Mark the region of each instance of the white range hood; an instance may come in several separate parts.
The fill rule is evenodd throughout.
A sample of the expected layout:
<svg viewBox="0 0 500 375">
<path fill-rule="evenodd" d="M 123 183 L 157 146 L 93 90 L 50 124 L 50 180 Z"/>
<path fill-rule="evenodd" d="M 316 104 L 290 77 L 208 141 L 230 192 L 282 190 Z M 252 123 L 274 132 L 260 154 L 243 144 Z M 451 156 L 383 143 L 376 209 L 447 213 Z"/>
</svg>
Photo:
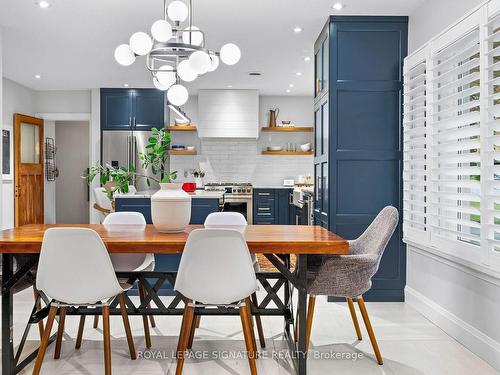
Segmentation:
<svg viewBox="0 0 500 375">
<path fill-rule="evenodd" d="M 258 90 L 199 90 L 198 95 L 198 134 L 200 138 L 258 138 L 259 132 L 259 94 Z"/>
</svg>

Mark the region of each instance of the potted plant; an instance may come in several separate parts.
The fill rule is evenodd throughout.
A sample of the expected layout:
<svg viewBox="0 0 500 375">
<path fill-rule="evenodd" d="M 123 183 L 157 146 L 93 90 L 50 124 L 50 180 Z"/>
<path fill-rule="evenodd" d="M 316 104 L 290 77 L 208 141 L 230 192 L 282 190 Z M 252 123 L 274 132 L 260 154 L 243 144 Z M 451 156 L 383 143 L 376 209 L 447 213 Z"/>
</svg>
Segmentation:
<svg viewBox="0 0 500 375">
<path fill-rule="evenodd" d="M 172 136 L 164 129 L 152 128 L 152 136 L 148 138 L 148 143 L 145 147 L 147 151 L 139 154 L 143 169 L 150 167 L 154 176 L 159 175 L 159 177 L 148 176 L 137 173 L 134 164 L 128 169 L 124 167 L 102 166 L 99 162 L 89 168 L 89 172 L 82 176 L 90 183 L 99 173 L 101 182 L 109 199 L 113 200 L 115 192 L 125 193 L 129 192 L 129 186 L 135 177 L 145 178 L 149 187 L 151 179 L 160 184 L 160 190 L 151 196 L 151 212 L 153 224 L 160 232 L 180 232 L 189 224 L 191 213 L 191 196 L 182 190 L 182 184 L 173 182 L 177 177 L 177 171 L 171 172 L 167 170 L 168 150 Z"/>
</svg>

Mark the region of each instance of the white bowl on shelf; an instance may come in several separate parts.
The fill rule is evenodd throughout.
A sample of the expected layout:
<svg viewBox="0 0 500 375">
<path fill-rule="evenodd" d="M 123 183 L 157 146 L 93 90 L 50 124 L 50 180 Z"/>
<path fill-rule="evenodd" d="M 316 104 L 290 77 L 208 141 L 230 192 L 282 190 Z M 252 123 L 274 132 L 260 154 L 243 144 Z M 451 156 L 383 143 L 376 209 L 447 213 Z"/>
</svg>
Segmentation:
<svg viewBox="0 0 500 375">
<path fill-rule="evenodd" d="M 310 151 L 311 149 L 311 143 L 308 143 L 300 145 L 300 149 L 304 152 Z"/>
<path fill-rule="evenodd" d="M 282 151 L 283 149 L 283 147 L 281 146 L 268 146 L 267 149 L 269 151 Z"/>
</svg>

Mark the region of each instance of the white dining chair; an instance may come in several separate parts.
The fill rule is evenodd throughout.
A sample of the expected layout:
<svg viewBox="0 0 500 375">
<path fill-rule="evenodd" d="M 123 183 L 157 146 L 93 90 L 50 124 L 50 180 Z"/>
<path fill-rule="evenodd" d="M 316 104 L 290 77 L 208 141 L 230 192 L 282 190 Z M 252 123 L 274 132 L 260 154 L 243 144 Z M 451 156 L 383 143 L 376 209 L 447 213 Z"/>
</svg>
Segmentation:
<svg viewBox="0 0 500 375">
<path fill-rule="evenodd" d="M 41 250 L 36 281 L 37 289 L 52 300 L 44 332 L 33 371 L 33 375 L 39 375 L 49 340 L 54 320 L 58 312 L 60 316 L 54 358 L 60 358 L 61 347 L 67 307 L 76 306 L 89 306 L 102 307 L 104 346 L 105 375 L 111 375 L 111 356 L 109 308 L 110 304 L 115 298 L 119 299 L 121 313 L 124 324 L 131 358 L 136 359 L 135 347 L 132 338 L 125 302 L 124 293 L 132 287 L 128 284 L 119 282 L 117 278 L 107 250 L 99 234 L 89 228 L 50 228 L 45 232 Z M 97 304 L 96 301 L 106 301 Z"/>
<path fill-rule="evenodd" d="M 253 375 L 257 374 L 255 358 L 257 351 L 251 316 L 251 306 L 250 297 L 257 289 L 257 282 L 253 265 L 247 245 L 242 233 L 234 229 L 197 229 L 192 231 L 187 240 L 181 259 L 174 289 L 185 297 L 185 305 L 177 351 L 177 362 L 176 375 L 181 375 L 187 349 L 195 319 L 194 312 L 195 306 L 201 305 L 208 306 L 222 306 L 238 308 L 242 325 L 251 373 Z M 196 301 L 195 305 L 192 301 Z"/>
<path fill-rule="evenodd" d="M 139 253 L 135 254 L 110 254 L 110 256 L 115 272 L 138 272 L 153 271 L 155 266 L 155 259 L 154 254 L 146 254 Z M 103 225 L 107 226 L 112 225 L 133 225 L 137 227 L 146 226 L 146 221 L 143 215 L 137 212 L 114 212 L 109 214 L 104 218 Z M 145 335 L 145 340 L 147 348 L 152 347 L 149 323 L 150 323 L 152 328 L 156 327 L 154 318 L 151 314 L 149 317 L 150 322 L 148 322 L 148 316 L 144 315 L 143 318 L 143 323 Z M 144 286 L 139 281 L 138 285 L 141 304 L 146 297 L 146 292 Z M 94 316 L 94 328 L 98 328 L 98 323 L 99 315 Z M 83 332 L 83 328 L 85 317 L 82 318 L 78 332 Z"/>
<path fill-rule="evenodd" d="M 225 227 L 239 227 L 243 228 L 247 226 L 247 222 L 244 216 L 238 212 L 215 212 L 209 214 L 205 220 L 204 225 L 206 228 L 222 226 Z M 260 315 L 254 315 L 256 325 L 260 344 L 262 348 L 265 348 L 265 339 Z M 251 256 L 255 272 L 260 272 L 260 267 L 256 255 L 252 253 Z M 252 293 L 251 300 L 255 307 L 258 307 L 258 301 L 256 293 Z M 200 316 L 197 316 L 195 321 L 196 323 L 193 329 L 198 328 L 200 321 Z"/>
<path fill-rule="evenodd" d="M 98 211 L 100 220 L 102 222 L 108 214 L 114 211 L 111 201 L 108 197 L 103 187 L 94 187 L 94 193 L 95 201 L 94 208 Z"/>
</svg>

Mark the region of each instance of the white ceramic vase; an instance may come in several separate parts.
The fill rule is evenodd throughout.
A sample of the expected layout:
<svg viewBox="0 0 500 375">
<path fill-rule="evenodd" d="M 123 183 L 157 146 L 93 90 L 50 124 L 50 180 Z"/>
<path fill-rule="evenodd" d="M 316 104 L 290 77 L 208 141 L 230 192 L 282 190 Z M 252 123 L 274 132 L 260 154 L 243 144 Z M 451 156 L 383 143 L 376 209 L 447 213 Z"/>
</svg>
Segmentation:
<svg viewBox="0 0 500 375">
<path fill-rule="evenodd" d="M 153 224 L 159 232 L 172 233 L 182 232 L 190 222 L 191 214 L 191 196 L 182 189 L 182 183 L 160 183 L 160 190 L 151 196 L 151 211 Z"/>
</svg>

